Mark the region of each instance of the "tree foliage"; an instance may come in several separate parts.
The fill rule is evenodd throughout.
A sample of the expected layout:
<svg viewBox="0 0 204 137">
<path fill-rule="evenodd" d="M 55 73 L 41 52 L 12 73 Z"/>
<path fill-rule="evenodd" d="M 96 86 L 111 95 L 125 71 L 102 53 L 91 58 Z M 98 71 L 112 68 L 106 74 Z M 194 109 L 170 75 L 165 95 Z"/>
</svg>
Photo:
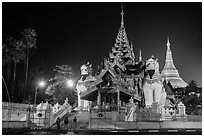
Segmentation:
<svg viewBox="0 0 204 137">
<path fill-rule="evenodd" d="M 15 38 L 11 38 L 10 44 L 11 46 L 10 53 L 11 59 L 15 62 L 13 63 L 18 63 L 19 62 L 25 58 L 25 52 L 23 50 L 23 45 L 22 41 L 14 39 Z"/>
<path fill-rule="evenodd" d="M 76 97 L 72 91 L 76 89 L 72 88 L 72 89 L 67 86 L 67 80 L 70 79 L 73 74 L 72 71 L 72 67 L 71 67 L 68 65 L 56 65 L 56 68 L 55 66 L 54 70 L 56 73 L 54 77 L 49 80 L 49 84 L 46 90 L 46 93 L 53 97 L 53 102 L 55 103 L 57 102 L 62 104 L 66 98 L 67 96 L 69 100 L 70 105 L 71 104 L 74 104 L 75 102 Z"/>
<path fill-rule="evenodd" d="M 36 47 L 36 42 L 37 38 L 36 40 L 37 35 L 35 30 L 31 28 L 28 28 L 24 29 L 24 30 L 21 34 L 22 36 L 21 41 L 22 39 L 24 49 L 26 54 L 29 55 L 30 52 L 27 52 L 25 51 L 33 48 L 35 49 Z"/>
<path fill-rule="evenodd" d="M 7 36 L 4 35 L 3 38 L 2 50 L 3 68 L 4 75 L 8 76 L 7 77 L 7 79 L 6 83 L 8 83 L 9 87 L 10 90 L 11 88 L 13 99 L 14 97 L 14 89 L 16 85 L 15 83 L 16 75 L 16 71 L 17 63 L 18 63 L 23 60 L 26 59 L 25 63 L 26 69 L 26 76 L 25 81 L 27 81 L 28 65 L 28 59 L 30 51 L 28 51 L 32 48 L 36 48 L 36 37 L 37 35 L 34 29 L 28 28 L 21 32 L 22 35 L 20 39 L 17 39 L 13 37 Z M 13 74 L 12 77 L 13 75 L 12 82 L 10 79 L 11 74 L 10 76 L 11 71 Z M 4 69 L 5 68 L 9 71 L 4 71 Z M 27 84 L 24 84 L 24 88 L 25 86 Z M 15 99 L 11 100 L 14 101 L 14 100 Z M 13 63 L 14 65 L 11 64 Z M 14 70 L 12 71 L 10 70 Z M 19 82 L 19 79 L 18 80 Z M 16 93 L 16 90 L 15 91 Z"/>
<path fill-rule="evenodd" d="M 191 80 L 188 85 L 185 89 L 185 93 L 186 95 L 192 92 L 197 92 L 198 90 L 198 86 L 196 81 L 195 80 Z"/>
<path fill-rule="evenodd" d="M 4 65 L 11 61 L 11 56 L 9 55 L 10 53 L 9 52 L 9 48 L 7 44 L 3 43 L 2 46 L 2 59 L 3 65 Z"/>
<path fill-rule="evenodd" d="M 183 97 L 182 96 L 181 100 L 187 108 L 187 110 L 190 110 L 197 111 L 197 106 L 202 104 L 202 96 L 201 92 L 202 94 L 201 88 L 199 89 L 197 85 L 197 82 L 195 80 L 191 80 L 193 81 L 190 81 L 188 85 L 185 89 L 185 93 Z M 189 112 L 189 114 L 192 113 L 196 113 L 194 112 Z"/>
<path fill-rule="evenodd" d="M 29 57 L 30 55 L 31 57 L 32 49 L 35 49 L 36 47 L 36 39 L 37 35 L 34 29 L 30 28 L 26 28 L 21 34 L 22 34 L 22 38 L 21 39 L 23 43 L 23 45 L 24 53 L 26 54 L 25 67 L 25 77 L 24 92 L 24 99 L 26 94 L 27 89 L 27 85 L 28 73 Z"/>
<path fill-rule="evenodd" d="M 16 69 L 17 63 L 18 63 L 25 58 L 25 54 L 23 50 L 23 46 L 21 45 L 23 45 L 21 40 L 18 40 L 12 37 L 4 37 L 4 42 L 2 47 L 4 48 L 2 48 L 3 54 L 3 65 L 5 65 L 9 63 L 14 63 L 13 71 L 13 75 L 12 82 L 8 84 L 10 85 L 8 89 L 11 89 L 11 93 L 10 94 L 12 98 L 12 101 L 15 101 L 14 97 L 15 97 L 14 93 L 15 87 L 16 83 L 15 85 L 16 73 Z M 4 67 L 3 68 L 4 70 Z"/>
</svg>

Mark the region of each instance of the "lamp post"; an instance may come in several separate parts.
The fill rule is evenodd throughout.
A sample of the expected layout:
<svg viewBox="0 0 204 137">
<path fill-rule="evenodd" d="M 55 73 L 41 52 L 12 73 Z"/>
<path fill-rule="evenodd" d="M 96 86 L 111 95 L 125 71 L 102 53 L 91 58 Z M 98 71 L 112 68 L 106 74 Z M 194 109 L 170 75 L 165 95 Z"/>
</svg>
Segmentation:
<svg viewBox="0 0 204 137">
<path fill-rule="evenodd" d="M 69 88 L 71 92 L 71 96 L 70 96 L 72 99 L 72 91 L 75 85 L 74 81 L 71 79 L 66 79 L 66 84 L 68 88 Z"/>
<path fill-rule="evenodd" d="M 35 97 L 34 104 L 36 107 L 36 101 L 37 95 L 38 87 L 42 87 L 41 88 L 45 86 L 45 81 L 41 80 L 43 81 L 39 81 L 36 86 L 35 93 Z"/>
</svg>

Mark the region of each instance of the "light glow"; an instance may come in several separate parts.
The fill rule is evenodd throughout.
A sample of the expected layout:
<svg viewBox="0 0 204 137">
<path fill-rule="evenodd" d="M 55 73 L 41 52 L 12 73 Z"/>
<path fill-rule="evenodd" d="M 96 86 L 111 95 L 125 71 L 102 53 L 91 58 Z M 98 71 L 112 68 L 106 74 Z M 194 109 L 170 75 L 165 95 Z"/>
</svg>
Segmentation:
<svg viewBox="0 0 204 137">
<path fill-rule="evenodd" d="M 44 87 L 45 85 L 45 81 L 41 80 L 43 81 L 39 81 L 38 86 L 40 87 Z"/>
<path fill-rule="evenodd" d="M 67 79 L 67 83 L 68 87 L 72 88 L 74 85 L 74 84 L 73 80 L 69 79 L 68 81 Z"/>
</svg>

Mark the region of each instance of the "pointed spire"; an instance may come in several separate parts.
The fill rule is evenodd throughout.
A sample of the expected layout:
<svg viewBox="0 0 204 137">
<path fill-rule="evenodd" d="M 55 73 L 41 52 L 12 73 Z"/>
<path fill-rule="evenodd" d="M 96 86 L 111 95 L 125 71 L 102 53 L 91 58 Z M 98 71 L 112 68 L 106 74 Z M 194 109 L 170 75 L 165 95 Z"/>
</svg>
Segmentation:
<svg viewBox="0 0 204 137">
<path fill-rule="evenodd" d="M 123 15 L 124 17 L 123 7 L 123 3 L 121 3 L 121 27 L 124 27 L 124 22 Z"/>
<path fill-rule="evenodd" d="M 167 38 L 167 48 L 169 48 L 170 47 L 169 36 Z"/>
<path fill-rule="evenodd" d="M 119 61 L 121 62 L 119 63 L 133 63 L 135 60 L 135 58 L 133 50 L 133 45 L 130 44 L 132 43 L 129 43 L 128 39 L 124 25 L 124 18 L 123 5 L 121 2 L 121 25 L 118 32 L 116 39 L 116 43 L 115 43 L 113 48 L 112 49 L 112 54 L 110 54 L 112 57 L 113 58 Z"/>
<path fill-rule="evenodd" d="M 142 53 L 140 49 L 139 54 L 139 62 L 143 61 L 142 60 Z"/>
<path fill-rule="evenodd" d="M 166 56 L 166 61 L 173 61 L 172 55 L 170 47 L 169 35 L 167 38 L 167 45 L 166 43 L 167 47 Z"/>
<path fill-rule="evenodd" d="M 170 81 L 170 82 L 174 88 L 181 87 L 186 87 L 187 85 L 179 75 L 178 71 L 174 65 L 173 60 L 172 53 L 170 47 L 169 37 L 167 37 L 167 43 L 166 58 L 164 67 L 162 71 L 162 74 L 166 77 L 164 78 L 168 81 Z"/>
<path fill-rule="evenodd" d="M 152 55 L 151 58 L 154 59 L 154 55 Z"/>
<path fill-rule="evenodd" d="M 124 20 L 123 16 L 124 16 L 123 8 L 123 4 L 121 2 L 121 25 L 116 39 L 116 43 L 119 43 L 123 45 L 124 46 L 130 47 L 128 46 L 130 46 L 129 43 L 125 29 L 124 24 Z"/>
</svg>

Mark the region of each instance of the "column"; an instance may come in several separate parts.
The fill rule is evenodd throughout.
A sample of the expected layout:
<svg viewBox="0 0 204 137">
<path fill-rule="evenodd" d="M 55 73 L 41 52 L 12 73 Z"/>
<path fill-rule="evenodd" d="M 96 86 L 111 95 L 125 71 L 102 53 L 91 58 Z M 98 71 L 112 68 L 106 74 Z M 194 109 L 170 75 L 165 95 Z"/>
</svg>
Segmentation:
<svg viewBox="0 0 204 137">
<path fill-rule="evenodd" d="M 121 91 L 117 90 L 117 99 L 118 111 L 119 113 L 120 103 L 120 92 Z"/>
<path fill-rule="evenodd" d="M 153 100 L 153 102 L 157 101 L 155 99 L 155 90 L 153 90 L 152 92 L 153 96 L 152 94 Z"/>
<path fill-rule="evenodd" d="M 101 106 L 101 95 L 100 91 L 98 91 L 97 104 L 98 108 L 102 107 Z"/>
</svg>

